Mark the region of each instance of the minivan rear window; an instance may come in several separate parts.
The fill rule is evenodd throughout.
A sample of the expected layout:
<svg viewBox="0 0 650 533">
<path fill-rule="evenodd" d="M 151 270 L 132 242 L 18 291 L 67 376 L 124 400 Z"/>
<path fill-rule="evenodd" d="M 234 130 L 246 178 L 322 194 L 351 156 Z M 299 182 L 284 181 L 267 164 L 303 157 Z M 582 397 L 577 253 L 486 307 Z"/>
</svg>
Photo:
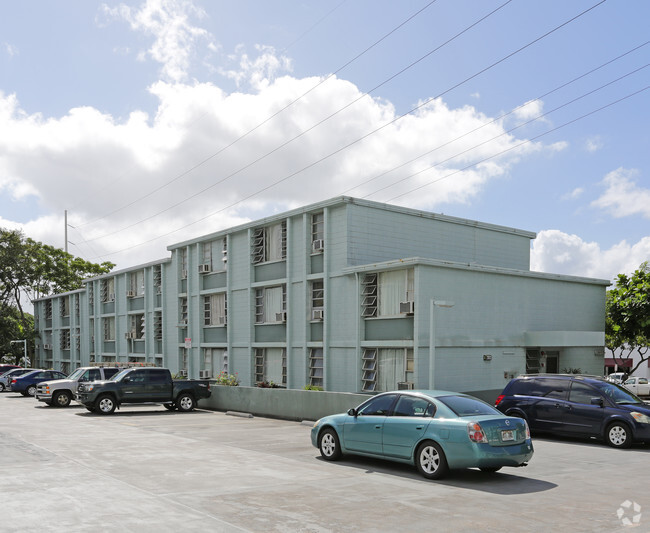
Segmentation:
<svg viewBox="0 0 650 533">
<path fill-rule="evenodd" d="M 550 379 L 540 378 L 526 378 L 513 381 L 507 392 L 510 395 L 518 395 L 533 396 L 562 399 L 566 398 L 570 380 L 565 380 L 549 378 Z"/>
</svg>

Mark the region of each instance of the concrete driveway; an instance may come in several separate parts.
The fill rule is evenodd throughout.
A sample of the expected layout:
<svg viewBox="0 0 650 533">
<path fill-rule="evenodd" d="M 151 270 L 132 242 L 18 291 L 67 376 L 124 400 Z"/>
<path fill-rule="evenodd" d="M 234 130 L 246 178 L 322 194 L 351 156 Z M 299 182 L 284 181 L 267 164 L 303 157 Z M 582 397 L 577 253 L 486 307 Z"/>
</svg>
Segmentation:
<svg viewBox="0 0 650 533">
<path fill-rule="evenodd" d="M 616 450 L 595 442 L 535 438 L 535 456 L 528 467 L 486 474 L 476 470 L 459 471 L 439 483 L 421 479 L 413 467 L 357 458 L 347 458 L 337 463 L 324 462 L 309 441 L 310 425 L 263 418 L 241 418 L 202 409 L 184 415 L 153 405 L 126 407 L 108 417 L 91 414 L 76 404 L 66 409 L 51 408 L 17 394 L 5 393 L 0 395 L 0 494 L 2 505 L 2 531 L 19 532 L 168 532 L 188 531 L 369 532 L 399 531 L 474 532 L 587 532 L 650 531 L 650 509 L 649 484 L 650 446 L 643 445 L 627 450 Z"/>
</svg>

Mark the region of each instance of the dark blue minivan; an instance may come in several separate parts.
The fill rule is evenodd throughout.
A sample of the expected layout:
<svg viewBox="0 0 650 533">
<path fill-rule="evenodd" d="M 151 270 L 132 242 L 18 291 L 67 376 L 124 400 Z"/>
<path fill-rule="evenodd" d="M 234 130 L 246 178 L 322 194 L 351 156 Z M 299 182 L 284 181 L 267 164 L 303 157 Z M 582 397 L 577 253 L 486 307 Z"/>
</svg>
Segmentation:
<svg viewBox="0 0 650 533">
<path fill-rule="evenodd" d="M 511 380 L 498 397 L 495 403 L 496 408 L 508 416 L 517 416 L 526 419 L 532 432 L 545 432 L 554 434 L 581 437 L 595 437 L 603 439 L 610 445 L 616 448 L 629 448 L 633 441 L 641 441 L 650 442 L 650 406 L 623 387 L 598 377 L 574 375 L 546 374 L 523 375 Z"/>
</svg>

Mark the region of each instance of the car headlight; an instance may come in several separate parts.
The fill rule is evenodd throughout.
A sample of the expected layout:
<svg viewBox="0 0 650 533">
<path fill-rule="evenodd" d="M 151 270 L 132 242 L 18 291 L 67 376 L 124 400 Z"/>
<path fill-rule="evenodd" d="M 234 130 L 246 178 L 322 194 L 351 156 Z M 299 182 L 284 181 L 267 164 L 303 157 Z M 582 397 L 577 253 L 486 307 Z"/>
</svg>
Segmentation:
<svg viewBox="0 0 650 533">
<path fill-rule="evenodd" d="M 642 413 L 638 412 L 632 412 L 631 415 L 637 422 L 646 424 L 650 424 L 650 417 Z"/>
</svg>

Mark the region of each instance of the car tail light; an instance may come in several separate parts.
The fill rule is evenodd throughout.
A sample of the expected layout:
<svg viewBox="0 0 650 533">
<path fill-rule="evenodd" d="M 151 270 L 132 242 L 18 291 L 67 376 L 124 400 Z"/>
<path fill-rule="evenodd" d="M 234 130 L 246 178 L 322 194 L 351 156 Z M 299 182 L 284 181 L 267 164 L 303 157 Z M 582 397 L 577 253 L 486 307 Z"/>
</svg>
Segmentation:
<svg viewBox="0 0 650 533">
<path fill-rule="evenodd" d="M 17 382 L 17 380 L 16 379 L 12 379 L 11 382 L 13 384 Z"/>
<path fill-rule="evenodd" d="M 469 439 L 473 442 L 480 443 L 487 443 L 488 440 L 479 423 L 472 423 L 470 422 L 467 427 Z"/>
<path fill-rule="evenodd" d="M 503 395 L 499 395 L 496 399 L 495 403 L 495 407 L 499 405 L 499 403 L 503 400 L 505 396 Z"/>
<path fill-rule="evenodd" d="M 526 420 L 524 420 L 525 427 L 526 433 L 526 439 L 530 439 L 531 437 L 530 429 L 529 428 L 528 424 Z"/>
</svg>

